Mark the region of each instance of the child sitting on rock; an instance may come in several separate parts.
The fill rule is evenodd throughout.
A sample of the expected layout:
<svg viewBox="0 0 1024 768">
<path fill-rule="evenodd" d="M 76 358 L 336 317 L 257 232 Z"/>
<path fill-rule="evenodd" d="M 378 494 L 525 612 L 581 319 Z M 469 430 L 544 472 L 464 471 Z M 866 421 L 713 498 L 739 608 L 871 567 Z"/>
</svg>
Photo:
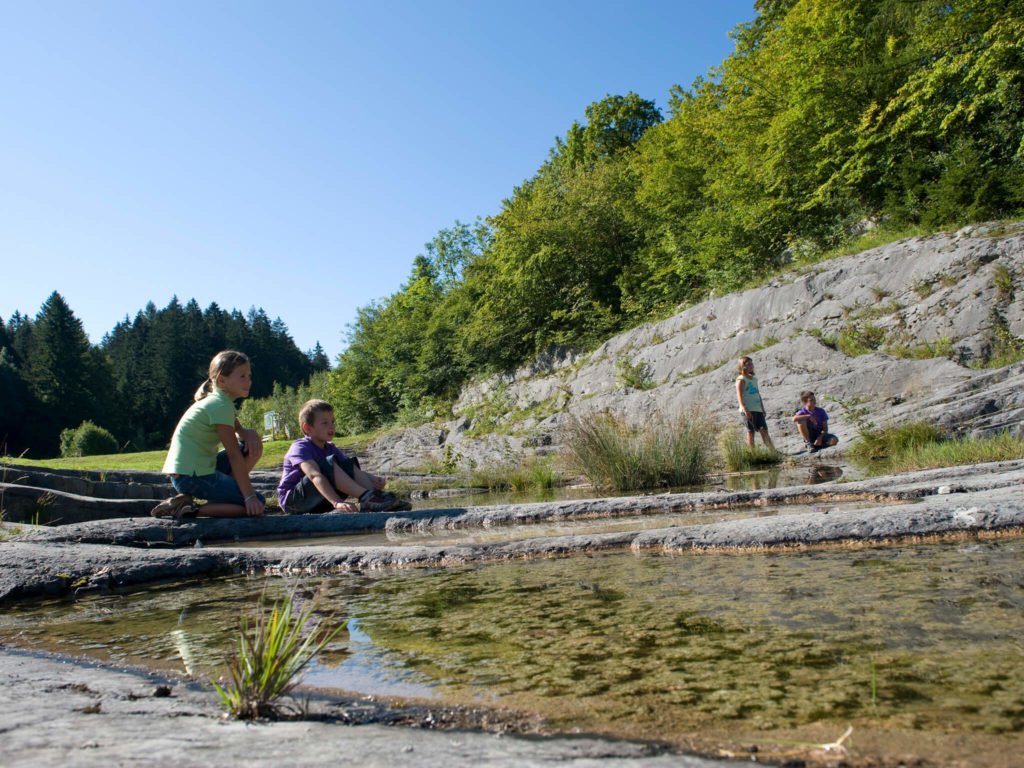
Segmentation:
<svg viewBox="0 0 1024 768">
<path fill-rule="evenodd" d="M 258 516 L 264 514 L 265 498 L 253 489 L 249 474 L 262 455 L 262 445 L 257 432 L 243 428 L 237 419 L 235 401 L 248 397 L 252 382 L 251 364 L 247 356 L 235 350 L 224 350 L 215 356 L 209 365 L 208 377 L 195 393 L 194 401 L 177 424 L 162 471 L 169 476 L 177 495 L 157 505 L 151 512 L 152 516 L 181 518 L 201 515 L 219 517 Z M 194 497 L 206 499 L 206 505 L 196 506 Z"/>
<path fill-rule="evenodd" d="M 815 453 L 823 448 L 833 446 L 838 443 L 838 437 L 828 433 L 828 416 L 824 409 L 816 406 L 816 398 L 814 393 L 810 391 L 803 391 L 800 396 L 802 406 L 793 417 L 794 421 L 810 452 Z"/>
<path fill-rule="evenodd" d="M 325 400 L 309 400 L 302 406 L 299 416 L 300 426 L 305 436 L 294 442 L 284 457 L 282 478 L 277 490 L 280 505 L 285 512 L 292 514 L 322 513 L 327 512 L 376 512 L 406 510 L 411 509 L 411 504 L 383 491 L 386 481 L 382 478 L 363 472 L 356 457 L 348 457 L 331 442 L 335 429 L 335 419 L 332 405 Z M 358 505 L 345 501 L 348 496 L 358 498 Z"/>
</svg>

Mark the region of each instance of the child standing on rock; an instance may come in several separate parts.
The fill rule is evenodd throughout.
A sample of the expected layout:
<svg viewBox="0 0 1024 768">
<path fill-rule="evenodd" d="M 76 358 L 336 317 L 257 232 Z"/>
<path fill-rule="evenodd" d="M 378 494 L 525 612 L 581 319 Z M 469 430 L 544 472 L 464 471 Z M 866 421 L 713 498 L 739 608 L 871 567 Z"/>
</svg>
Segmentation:
<svg viewBox="0 0 1024 768">
<path fill-rule="evenodd" d="M 260 516 L 264 513 L 265 498 L 253 489 L 249 475 L 262 454 L 263 444 L 257 431 L 244 429 L 237 419 L 234 401 L 248 396 L 252 381 L 251 363 L 244 353 L 228 350 L 217 354 L 209 364 L 208 377 L 195 394 L 195 400 L 178 422 L 162 471 L 169 476 L 178 495 L 157 505 L 150 513 L 156 517 L 192 517 L 198 514 L 214 517 Z M 206 505 L 194 505 L 194 496 L 206 500 Z"/>
<path fill-rule="evenodd" d="M 774 451 L 774 446 L 769 435 L 765 415 L 765 410 L 754 371 L 752 359 L 748 355 L 740 358 L 738 365 L 739 374 L 736 379 L 736 391 L 740 413 L 747 431 L 747 448 L 753 448 L 755 432 L 759 433 L 766 447 Z"/>
<path fill-rule="evenodd" d="M 383 491 L 385 480 L 362 470 L 356 458 L 347 456 L 331 442 L 335 432 L 335 419 L 332 405 L 325 400 L 309 400 L 300 409 L 299 420 L 304 436 L 292 444 L 284 458 L 282 478 L 277 490 L 280 505 L 287 513 L 296 514 L 335 512 L 357 512 L 357 505 L 345 500 L 350 496 L 358 499 L 358 512 L 377 512 L 409 510 L 412 505 L 392 494 Z"/>
</svg>

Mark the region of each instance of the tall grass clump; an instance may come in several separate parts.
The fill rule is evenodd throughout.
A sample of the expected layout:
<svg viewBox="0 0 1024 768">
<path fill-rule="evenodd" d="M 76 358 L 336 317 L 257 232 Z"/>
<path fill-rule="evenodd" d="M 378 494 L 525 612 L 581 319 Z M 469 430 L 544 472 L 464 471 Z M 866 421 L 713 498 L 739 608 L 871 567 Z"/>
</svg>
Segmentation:
<svg viewBox="0 0 1024 768">
<path fill-rule="evenodd" d="M 750 470 L 759 467 L 777 465 L 782 461 L 782 454 L 762 444 L 756 444 L 752 447 L 747 446 L 739 430 L 729 429 L 720 434 L 718 440 L 718 447 L 722 462 L 726 469 L 733 472 Z"/>
<path fill-rule="evenodd" d="M 892 425 L 879 428 L 874 428 L 866 425 L 859 428 L 858 439 L 851 447 L 848 454 L 852 460 L 863 465 L 880 462 L 886 465 L 896 457 L 911 454 L 922 446 L 942 442 L 945 438 L 944 433 L 936 426 L 924 421 L 917 421 L 896 426 Z"/>
<path fill-rule="evenodd" d="M 631 425 L 621 418 L 608 412 L 588 416 L 584 419 L 573 417 L 567 425 L 565 439 L 571 463 L 598 488 L 621 491 L 690 485 L 703 482 L 710 468 L 712 459 L 713 429 L 707 418 L 693 410 L 672 419 L 655 419 L 638 426 Z"/>
<path fill-rule="evenodd" d="M 851 448 L 848 455 L 857 463 L 865 467 L 873 474 L 906 472 L 924 469 L 1019 459 L 1024 458 L 1024 438 L 1012 435 L 1006 431 L 987 437 L 968 437 L 948 438 L 935 426 L 922 422 L 916 422 L 898 427 L 889 427 L 876 430 L 862 429 L 859 440 Z"/>
<path fill-rule="evenodd" d="M 301 672 L 346 627 L 347 621 L 332 630 L 321 630 L 321 622 L 317 621 L 307 629 L 313 614 L 312 605 L 297 612 L 293 594 L 274 602 L 270 609 L 261 601 L 252 620 L 244 613 L 241 620 L 237 651 L 228 664 L 229 680 L 222 686 L 214 681 L 213 685 L 229 714 L 239 719 L 277 718 L 280 712 L 278 701 L 298 684 Z"/>
<path fill-rule="evenodd" d="M 1012 436 L 1009 432 L 1002 432 L 994 436 L 981 438 L 962 437 L 929 444 L 922 445 L 910 454 L 899 456 L 890 461 L 891 472 L 907 472 L 923 469 L 1021 459 L 1024 458 L 1024 439 Z"/>
</svg>

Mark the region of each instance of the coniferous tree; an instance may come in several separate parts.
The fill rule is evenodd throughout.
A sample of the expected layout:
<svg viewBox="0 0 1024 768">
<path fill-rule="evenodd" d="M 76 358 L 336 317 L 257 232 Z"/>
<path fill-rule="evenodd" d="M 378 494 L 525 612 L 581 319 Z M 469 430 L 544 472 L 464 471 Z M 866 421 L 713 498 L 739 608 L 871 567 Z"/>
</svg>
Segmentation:
<svg viewBox="0 0 1024 768">
<path fill-rule="evenodd" d="M 32 440 L 33 444 L 49 452 L 56 452 L 60 430 L 78 426 L 82 421 L 95 418 L 101 410 L 99 400 L 101 393 L 93 391 L 97 375 L 89 341 L 81 324 L 61 295 L 55 291 L 44 303 L 33 324 L 25 377 L 30 391 L 39 404 L 38 422 L 38 440 Z"/>
</svg>

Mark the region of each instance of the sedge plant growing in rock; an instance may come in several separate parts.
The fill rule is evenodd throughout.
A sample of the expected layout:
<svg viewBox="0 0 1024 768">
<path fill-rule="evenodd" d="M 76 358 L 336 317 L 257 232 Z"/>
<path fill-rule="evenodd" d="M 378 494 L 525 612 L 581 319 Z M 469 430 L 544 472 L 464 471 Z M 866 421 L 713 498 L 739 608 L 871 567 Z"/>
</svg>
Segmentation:
<svg viewBox="0 0 1024 768">
<path fill-rule="evenodd" d="M 347 621 L 334 628 L 322 630 L 320 621 L 312 621 L 313 605 L 297 611 L 293 594 L 276 601 L 269 609 L 261 599 L 253 619 L 243 613 L 236 654 L 230 659 L 228 666 L 229 680 L 222 685 L 214 681 L 213 685 L 229 715 L 241 719 L 277 718 L 280 713 L 279 700 L 296 686 L 304 669 L 346 627 Z"/>
<path fill-rule="evenodd" d="M 585 418 L 573 417 L 568 423 L 565 440 L 572 464 L 598 488 L 621 491 L 692 485 L 703 481 L 711 467 L 714 429 L 708 419 L 697 409 L 686 411 L 674 418 L 655 418 L 638 425 L 631 424 L 623 418 L 609 412 L 590 415 Z"/>
</svg>

